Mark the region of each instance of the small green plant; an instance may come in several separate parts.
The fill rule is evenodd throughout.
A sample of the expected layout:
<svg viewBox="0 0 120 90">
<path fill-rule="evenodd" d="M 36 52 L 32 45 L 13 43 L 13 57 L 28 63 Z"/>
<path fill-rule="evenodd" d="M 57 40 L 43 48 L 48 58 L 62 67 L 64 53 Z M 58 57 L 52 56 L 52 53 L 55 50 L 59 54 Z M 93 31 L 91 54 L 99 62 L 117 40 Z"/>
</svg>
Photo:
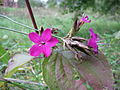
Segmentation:
<svg viewBox="0 0 120 90">
<path fill-rule="evenodd" d="M 37 44 L 33 45 L 29 52 L 30 52 L 30 55 L 24 53 L 22 54 L 17 54 L 13 56 L 14 57 L 9 60 L 9 62 L 8 66 L 5 72 L 4 78 L 8 78 L 12 76 L 18 69 L 19 68 L 26 63 L 31 60 L 34 60 L 35 58 L 39 58 L 43 59 L 42 68 L 43 77 L 45 82 L 51 90 L 70 90 L 68 89 L 77 90 L 86 90 L 88 87 L 88 85 L 95 90 L 101 89 L 107 89 L 112 90 L 112 86 L 113 84 L 111 68 L 106 59 L 104 55 L 98 50 L 98 46 L 97 43 L 99 39 L 98 35 L 93 32 L 92 27 L 90 30 L 90 39 L 88 40 L 84 38 L 80 37 L 76 37 L 75 35 L 85 23 L 89 23 L 92 21 L 88 20 L 88 16 L 84 17 L 80 18 L 82 19 L 76 19 L 71 30 L 70 31 L 65 37 L 59 37 L 54 34 L 59 31 L 57 31 L 53 29 L 46 29 L 45 32 L 43 28 L 36 32 L 33 32 L 29 34 L 22 32 L 5 28 L 1 28 L 9 30 L 29 36 L 30 40 Z M 56 46 L 58 47 L 50 48 L 54 46 L 55 46 L 59 41 L 60 44 Z M 2 86 L 4 85 L 3 81 L 0 85 Z M 21 25 L 23 24 L 17 23 Z M 25 26 L 26 28 L 26 25 L 22 25 Z M 42 56 L 40 55 L 43 54 Z M 77 74 L 77 79 L 76 77 Z"/>
</svg>

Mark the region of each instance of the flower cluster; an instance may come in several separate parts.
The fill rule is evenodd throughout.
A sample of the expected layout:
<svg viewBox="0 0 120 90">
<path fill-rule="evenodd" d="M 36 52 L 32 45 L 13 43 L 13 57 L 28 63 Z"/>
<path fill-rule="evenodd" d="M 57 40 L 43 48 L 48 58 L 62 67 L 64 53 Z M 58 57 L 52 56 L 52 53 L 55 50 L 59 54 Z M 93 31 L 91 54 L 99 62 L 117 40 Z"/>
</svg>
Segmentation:
<svg viewBox="0 0 120 90">
<path fill-rule="evenodd" d="M 90 23 L 92 21 L 90 20 L 89 19 L 87 15 L 86 17 L 82 17 L 79 21 L 78 23 L 78 27 L 82 26 L 84 23 Z"/>
<path fill-rule="evenodd" d="M 98 35 L 94 33 L 93 29 L 91 28 L 89 29 L 90 33 L 90 38 L 87 43 L 87 45 L 92 48 L 94 49 L 92 50 L 96 53 L 98 53 L 98 48 L 97 41 L 99 41 Z M 80 20 L 80 25 L 83 25 L 85 23 L 90 23 L 91 21 L 92 20 L 88 20 L 88 16 L 84 17 L 83 16 Z"/>
<path fill-rule="evenodd" d="M 32 46 L 29 51 L 31 56 L 39 56 L 40 54 L 44 54 L 46 58 L 47 57 L 48 57 L 50 56 L 52 51 L 51 48 L 55 46 L 59 41 L 58 39 L 52 36 L 52 30 L 48 28 L 44 31 L 43 31 L 41 35 L 38 34 L 34 32 L 29 33 L 29 35 L 28 35 L 30 40 L 36 44 Z M 98 53 L 98 47 L 97 42 L 99 39 L 97 34 L 95 34 L 92 28 L 89 29 L 90 33 L 90 38 L 87 43 L 87 45 L 92 48 L 94 49 L 92 50 L 96 53 Z M 85 23 L 90 23 L 91 21 L 92 20 L 88 20 L 88 16 L 84 17 L 82 17 L 79 22 L 80 25 L 79 26 L 83 25 Z"/>
</svg>

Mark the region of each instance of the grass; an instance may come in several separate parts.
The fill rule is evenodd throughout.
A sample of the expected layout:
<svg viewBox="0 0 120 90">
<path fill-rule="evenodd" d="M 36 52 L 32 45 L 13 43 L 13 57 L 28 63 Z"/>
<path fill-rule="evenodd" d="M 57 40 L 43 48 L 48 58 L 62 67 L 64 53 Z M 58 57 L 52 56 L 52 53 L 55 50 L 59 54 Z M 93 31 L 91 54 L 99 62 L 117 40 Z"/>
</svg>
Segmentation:
<svg viewBox="0 0 120 90">
<path fill-rule="evenodd" d="M 117 88 L 120 84 L 120 80 L 118 79 L 120 74 L 120 56 L 120 37 L 119 39 L 115 38 L 115 37 L 114 33 L 118 32 L 120 29 L 120 21 L 117 21 L 113 19 L 110 19 L 111 16 L 102 16 L 98 18 L 96 18 L 92 15 L 90 13 L 90 19 L 93 21 L 89 24 L 85 24 L 77 34 L 77 36 L 80 36 L 85 38 L 89 38 L 89 33 L 88 31 L 91 26 L 95 31 L 95 32 L 99 34 L 102 39 L 103 42 L 108 44 L 106 45 L 100 45 L 100 50 L 103 51 L 112 67 L 113 71 L 115 74 L 116 75 L 115 78 L 118 82 L 116 85 Z M 47 9 L 39 8 L 34 8 L 34 13 L 37 24 L 40 29 L 40 26 L 44 26 L 44 28 L 50 27 L 55 27 L 59 29 L 58 37 L 59 36 L 65 36 L 68 32 L 72 26 L 73 22 L 72 17 L 73 19 L 73 14 L 63 15 L 56 10 Z M 24 35 L 17 33 L 12 32 L 3 30 L 0 30 L 0 44 L 5 48 L 10 49 L 14 44 L 18 43 L 18 45 L 11 50 L 10 51 L 11 54 L 18 52 L 28 51 L 28 48 L 31 47 L 31 41 L 29 41 L 28 37 Z M 25 66 L 30 67 L 32 67 L 35 72 L 35 75 L 31 70 L 27 69 L 24 71 L 17 72 L 13 77 L 15 78 L 19 77 L 19 79 L 25 79 L 38 82 L 43 82 L 42 74 L 41 69 L 39 69 L 41 65 L 41 63 L 37 63 L 33 61 Z M 33 27 L 31 22 L 30 18 L 26 9 L 5 8 L 4 8 L 0 12 L 5 14 L 13 19 L 29 26 Z M 29 29 L 18 25 L 11 22 L 6 19 L 0 17 L 0 26 L 11 28 L 22 31 L 28 33 L 34 31 Z M 29 87 L 40 88 L 44 90 L 46 88 L 34 86 L 27 86 Z M 38 59 L 37 62 L 40 62 Z M 22 74 L 23 72 L 23 76 Z"/>
</svg>

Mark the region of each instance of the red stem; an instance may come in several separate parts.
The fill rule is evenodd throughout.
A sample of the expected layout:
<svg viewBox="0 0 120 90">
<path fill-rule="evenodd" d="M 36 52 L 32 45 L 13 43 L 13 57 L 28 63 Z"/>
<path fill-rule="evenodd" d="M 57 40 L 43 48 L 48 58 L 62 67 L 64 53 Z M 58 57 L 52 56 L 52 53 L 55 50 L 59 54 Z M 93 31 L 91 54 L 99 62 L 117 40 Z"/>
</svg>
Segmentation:
<svg viewBox="0 0 120 90">
<path fill-rule="evenodd" d="M 31 6 L 29 2 L 29 0 L 25 0 L 29 13 L 34 27 L 35 29 L 39 29 L 37 27 L 37 25 L 32 11 Z M 36 30 L 37 34 L 39 32 Z"/>
</svg>

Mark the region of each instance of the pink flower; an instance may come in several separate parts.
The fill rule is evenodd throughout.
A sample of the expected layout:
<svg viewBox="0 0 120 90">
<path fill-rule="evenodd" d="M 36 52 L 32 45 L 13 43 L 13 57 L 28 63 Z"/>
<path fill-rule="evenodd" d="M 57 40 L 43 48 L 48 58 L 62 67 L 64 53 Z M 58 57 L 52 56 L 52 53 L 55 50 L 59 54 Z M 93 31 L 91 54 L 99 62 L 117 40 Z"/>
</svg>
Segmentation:
<svg viewBox="0 0 120 90">
<path fill-rule="evenodd" d="M 79 27 L 83 25 L 85 23 L 90 23 L 91 21 L 92 20 L 88 20 L 88 16 L 84 17 L 83 17 L 78 21 L 77 26 Z"/>
<path fill-rule="evenodd" d="M 51 30 L 48 28 L 44 31 L 43 31 L 41 35 L 36 34 L 38 33 L 32 32 L 28 34 L 30 35 L 28 35 L 30 40 L 36 44 L 32 46 L 29 51 L 31 56 L 39 56 L 40 54 L 44 54 L 46 58 L 47 57 L 50 56 L 52 51 L 51 52 L 51 47 L 54 47 L 59 41 L 57 38 L 53 37 L 52 36 Z"/>
<path fill-rule="evenodd" d="M 84 17 L 83 17 L 79 20 L 82 22 L 86 23 L 90 23 L 91 21 L 92 20 L 88 20 L 88 16 Z"/>
<path fill-rule="evenodd" d="M 97 41 L 99 40 L 98 35 L 94 33 L 92 28 L 89 29 L 90 33 L 90 37 L 92 38 L 89 39 L 87 45 L 88 43 L 88 46 L 93 48 L 95 53 L 98 53 L 98 48 Z"/>
</svg>

